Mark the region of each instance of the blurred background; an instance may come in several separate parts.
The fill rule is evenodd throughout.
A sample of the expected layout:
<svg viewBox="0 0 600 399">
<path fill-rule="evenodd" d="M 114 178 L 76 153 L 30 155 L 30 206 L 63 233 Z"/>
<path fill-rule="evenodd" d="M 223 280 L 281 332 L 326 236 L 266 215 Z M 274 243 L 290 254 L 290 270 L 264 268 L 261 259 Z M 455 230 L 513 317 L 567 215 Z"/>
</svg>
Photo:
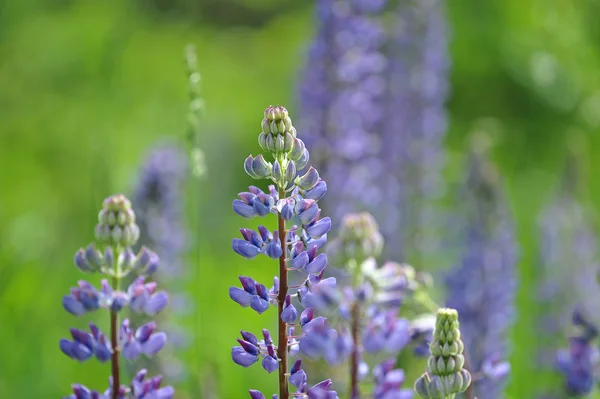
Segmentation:
<svg viewBox="0 0 600 399">
<path fill-rule="evenodd" d="M 66 394 L 74 381 L 97 389 L 106 386 L 110 366 L 88 362 L 82 367 L 60 353 L 57 343 L 73 326 L 82 328 L 91 320 L 106 324 L 105 313 L 75 319 L 62 310 L 61 299 L 81 276 L 72 261 L 75 251 L 91 242 L 101 200 L 113 192 L 133 193 L 147 151 L 161 140 L 184 143 L 189 103 L 184 51 L 186 44 L 196 45 L 205 110 L 199 127 L 206 171 L 199 184 L 199 201 L 188 208 L 187 222 L 193 238 L 186 261 L 187 276 L 178 288 L 189 296 L 194 308 L 177 321 L 190 333 L 190 345 L 181 354 L 188 378 L 175 384 L 184 398 L 244 398 L 249 387 L 274 392 L 275 378 L 267 378 L 258 367 L 245 370 L 230 363 L 230 348 L 241 327 L 255 332 L 264 326 L 264 319 L 231 303 L 226 290 L 250 267 L 254 278 L 267 282 L 273 274 L 269 261 L 242 262 L 230 249 L 230 241 L 242 221 L 231 212 L 231 200 L 251 182 L 241 169 L 244 157 L 259 150 L 256 139 L 264 108 L 271 104 L 286 104 L 293 118 L 298 102 L 297 86 L 306 51 L 315 33 L 314 1 L 281 0 L 150 0 L 142 1 L 0 0 L 0 343 L 0 398 L 55 398 Z M 465 137 L 483 124 L 493 131 L 496 142 L 492 157 L 505 179 L 510 207 L 515 214 L 521 254 L 518 266 L 517 319 L 512 330 L 512 374 L 507 394 L 513 399 L 532 398 L 542 381 L 532 351 L 537 337 L 537 287 L 539 283 L 537 215 L 560 180 L 570 135 L 584 135 L 590 172 L 583 182 L 591 205 L 600 203 L 600 183 L 594 172 L 600 170 L 600 159 L 593 156 L 600 148 L 600 2 L 593 0 L 493 0 L 484 2 L 452 1 L 446 5 L 450 28 L 451 90 L 448 105 L 450 124 L 445 144 L 449 152 L 449 171 L 462 167 L 454 159 L 466 151 Z M 575 274 L 580 265 L 568 264 Z"/>
</svg>

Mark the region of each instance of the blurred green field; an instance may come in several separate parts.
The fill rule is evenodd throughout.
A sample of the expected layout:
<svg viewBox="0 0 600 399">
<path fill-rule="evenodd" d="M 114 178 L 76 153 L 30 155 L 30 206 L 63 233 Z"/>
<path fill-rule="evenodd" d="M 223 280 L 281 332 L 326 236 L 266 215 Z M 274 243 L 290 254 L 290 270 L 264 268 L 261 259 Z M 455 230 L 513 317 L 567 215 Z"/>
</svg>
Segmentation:
<svg viewBox="0 0 600 399">
<path fill-rule="evenodd" d="M 129 193 L 145 150 L 162 137 L 183 138 L 188 103 L 183 51 L 186 43 L 196 44 L 206 106 L 202 142 L 207 158 L 208 175 L 202 181 L 202 197 L 197 209 L 201 217 L 200 238 L 190 256 L 191 278 L 187 288 L 196 301 L 200 312 L 184 321 L 198 338 L 185 356 L 193 377 L 181 389 L 196 399 L 209 380 L 214 379 L 222 399 L 245 397 L 248 387 L 274 392 L 275 378 L 267 379 L 259 368 L 243 369 L 230 363 L 230 348 L 241 326 L 254 332 L 265 325 L 262 318 L 231 305 L 226 289 L 250 267 L 255 279 L 267 281 L 273 273 L 268 263 L 241 261 L 230 252 L 230 238 L 236 235 L 240 220 L 230 211 L 231 199 L 250 182 L 241 168 L 245 155 L 257 152 L 256 136 L 263 109 L 270 104 L 286 104 L 294 116 L 297 74 L 304 61 L 303 52 L 312 35 L 312 3 L 288 1 L 156 2 L 0 0 L 0 343 L 0 398 L 54 398 L 66 394 L 72 381 L 98 388 L 106 386 L 109 365 L 76 364 L 59 353 L 58 342 L 72 326 L 84 327 L 91 318 L 76 319 L 62 311 L 61 298 L 80 276 L 72 263 L 73 253 L 92 240 L 97 211 L 104 197 L 115 192 Z M 452 26 L 452 94 L 449 106 L 452 126 L 447 141 L 451 156 L 449 174 L 457 174 L 465 136 L 484 121 L 495 128 L 499 144 L 493 154 L 508 183 L 510 202 L 517 216 L 522 255 L 519 271 L 519 318 L 513 330 L 513 372 L 509 392 L 513 399 L 531 398 L 546 376 L 536 373 L 532 350 L 535 342 L 536 300 L 532 290 L 537 281 L 535 216 L 558 178 L 568 136 L 575 131 L 588 135 L 590 155 L 600 151 L 600 25 L 594 20 L 600 12 L 600 2 L 591 0 L 498 0 L 474 2 L 464 1 L 447 2 Z M 591 157 L 589 186 L 592 202 L 600 204 L 600 182 L 593 173 L 600 170 L 600 158 Z M 244 15 L 261 16 L 244 24 Z"/>
</svg>

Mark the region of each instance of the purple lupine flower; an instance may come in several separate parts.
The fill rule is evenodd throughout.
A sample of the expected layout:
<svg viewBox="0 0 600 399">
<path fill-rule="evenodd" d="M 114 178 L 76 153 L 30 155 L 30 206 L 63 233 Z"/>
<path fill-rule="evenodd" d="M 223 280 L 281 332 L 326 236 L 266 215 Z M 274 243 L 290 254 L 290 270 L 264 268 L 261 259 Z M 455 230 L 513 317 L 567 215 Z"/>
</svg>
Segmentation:
<svg viewBox="0 0 600 399">
<path fill-rule="evenodd" d="M 146 379 L 147 370 L 143 369 L 136 374 L 129 387 L 122 385 L 118 388 L 115 395 L 112 394 L 114 388 L 112 379 L 110 379 L 110 387 L 103 393 L 91 390 L 86 387 L 76 383 L 71 387 L 74 393 L 63 399 L 110 399 L 114 398 L 121 399 L 172 399 L 174 396 L 174 389 L 170 386 L 160 387 L 162 381 L 161 377 L 157 377 Z"/>
<path fill-rule="evenodd" d="M 229 292 L 230 298 L 239 304 L 243 307 L 247 307 L 249 306 L 258 313 L 260 314 L 266 311 L 270 305 L 269 293 L 264 285 L 258 283 L 249 277 L 239 276 L 239 279 L 242 285 L 243 289 L 236 287 L 230 287 Z"/>
<path fill-rule="evenodd" d="M 569 342 L 568 349 L 562 349 L 558 351 L 556 362 L 556 367 L 565 376 L 564 388 L 566 393 L 570 395 L 582 396 L 591 393 L 597 376 L 595 371 L 600 364 L 600 352 L 595 341 L 599 333 L 598 328 L 587 319 L 580 308 L 576 308 L 572 314 L 572 323 L 577 329 L 573 335 L 569 337 Z"/>
<path fill-rule="evenodd" d="M 504 388 L 508 366 L 506 359 L 508 352 L 507 332 L 515 317 L 516 267 L 518 252 L 512 218 L 508 209 L 498 174 L 486 157 L 489 144 L 486 136 L 476 135 L 473 139 L 460 200 L 463 208 L 462 226 L 454 229 L 462 241 L 459 245 L 462 253 L 459 263 L 447 276 L 446 283 L 448 291 L 447 306 L 457 309 L 461 317 L 461 329 L 464 338 L 466 355 L 472 372 L 481 372 L 489 364 L 495 364 L 494 370 L 501 363 L 501 369 L 507 371 L 501 375 L 489 375 L 475 382 L 473 388 L 476 394 L 492 399 L 499 398 Z"/>
<path fill-rule="evenodd" d="M 594 345 L 590 342 L 596 334 L 596 327 L 582 315 L 597 315 L 600 293 L 596 280 L 596 275 L 600 269 L 598 258 L 599 253 L 596 236 L 591 223 L 595 216 L 593 209 L 589 206 L 584 180 L 586 173 L 584 142 L 571 142 L 562 179 L 548 204 L 543 209 L 539 217 L 540 244 L 539 253 L 541 282 L 539 289 L 541 318 L 538 322 L 543 333 L 537 341 L 541 364 L 546 371 L 556 358 L 556 348 L 564 346 L 565 340 L 564 333 L 570 322 L 582 329 L 584 334 L 574 334 L 569 339 L 569 350 L 564 349 L 559 351 L 558 368 L 565 376 L 565 390 L 572 394 L 581 395 L 591 391 L 593 374 L 591 358 L 596 350 Z M 565 264 L 576 265 L 577 269 L 565 268 Z M 594 318 L 594 323 L 598 323 L 598 318 Z"/>
<path fill-rule="evenodd" d="M 350 399 L 360 398 L 359 382 L 371 374 L 375 381 L 373 394 L 377 397 L 404 397 L 413 393 L 410 389 L 402 388 L 403 378 L 402 370 L 395 371 L 388 376 L 379 377 L 375 374 L 379 369 L 370 367 L 364 354 L 396 356 L 408 345 L 424 339 L 422 335 L 415 334 L 415 326 L 408 320 L 398 315 L 405 298 L 412 298 L 414 293 L 423 289 L 419 278 L 423 276 L 408 265 L 388 261 L 379 267 L 376 260 L 383 250 L 383 239 L 373 216 L 367 213 L 345 215 L 341 223 L 340 234 L 331 244 L 331 253 L 335 263 L 345 268 L 339 272 L 349 275 L 342 287 L 324 285 L 320 282 L 302 287 L 299 297 L 304 305 L 309 304 L 321 309 L 338 309 L 341 326 L 336 330 L 330 327 L 323 318 L 311 320 L 309 316 L 301 315 L 301 324 L 307 324 L 302 330 L 307 331 L 305 339 L 300 344 L 300 349 L 313 358 L 322 354 L 330 364 L 338 364 L 347 360 L 350 365 Z M 431 332 L 434 326 L 430 323 Z"/>
<path fill-rule="evenodd" d="M 158 268 L 158 257 L 143 247 L 136 256 L 131 248 L 139 239 L 140 228 L 135 224 L 135 214 L 128 199 L 122 195 L 115 195 L 105 199 L 99 218 L 99 222 L 95 229 L 97 242 L 104 246 L 105 250 L 102 254 L 91 244 L 86 250 L 80 249 L 75 256 L 75 264 L 81 270 L 88 273 L 98 272 L 108 277 L 113 281 L 113 285 L 109 284 L 108 279 L 103 280 L 99 290 L 86 281 L 79 281 L 77 287 L 71 289 L 71 294 L 63 297 L 63 307 L 69 312 L 77 316 L 99 309 L 107 309 L 110 313 L 110 336 L 105 335 L 95 324 L 90 324 L 90 333 L 77 329 L 70 329 L 72 340 L 63 339 L 58 343 L 62 352 L 73 359 L 82 362 L 92 357 L 96 357 L 101 362 L 111 361 L 110 388 L 102 394 L 78 384 L 72 385 L 73 393 L 67 398 L 82 399 L 170 399 L 175 395 L 171 386 L 160 388 L 161 376 L 143 382 L 146 371 L 142 370 L 134 380 L 130 388 L 121 384 L 120 365 L 120 354 L 129 359 L 135 359 L 141 354 L 154 357 L 166 344 L 166 333 L 156 331 L 156 323 L 150 321 L 133 331 L 127 319 L 118 327 L 119 314 L 125 307 L 154 316 L 166 306 L 167 296 L 165 292 L 156 292 L 156 282 L 145 283 L 144 279 Z M 133 273 L 138 276 L 126 291 L 119 290 L 119 282 Z"/>
<path fill-rule="evenodd" d="M 244 166 L 246 173 L 254 179 L 269 179 L 272 183 L 266 192 L 255 186 L 250 186 L 248 191 L 240 193 L 232 205 L 234 212 L 245 218 L 276 216 L 278 229 L 271 231 L 263 225 L 259 225 L 257 231 L 246 228 L 240 229 L 243 239 L 235 238 L 232 242 L 232 249 L 244 258 L 252 259 L 261 254 L 279 261 L 279 274 L 273 278 L 273 285 L 269 290 L 249 276 L 239 276 L 242 288 L 230 287 L 229 292 L 230 298 L 243 307 L 250 307 L 260 314 L 266 312 L 271 305 L 277 308 L 278 329 L 275 342 L 268 330 L 263 329 L 263 340 L 258 340 L 253 334 L 242 331 L 242 337 L 230 352 L 233 362 L 244 367 L 249 367 L 260 361 L 262 368 L 269 373 L 279 371 L 279 393 L 271 397 L 284 399 L 292 395 L 297 398 L 325 399 L 337 398 L 336 392 L 331 389 L 331 381 L 320 383 L 310 388 L 306 388 L 306 375 L 300 368 L 301 362 L 296 362 L 288 374 L 288 358 L 300 352 L 322 356 L 324 351 L 336 347 L 324 348 L 318 337 L 322 329 L 326 329 L 324 317 L 314 317 L 313 309 L 305 308 L 299 317 L 300 325 L 295 324 L 298 318 L 298 305 L 307 306 L 303 301 L 315 286 L 335 284 L 335 280 L 322 279 L 327 263 L 326 255 L 317 253 L 325 243 L 331 227 L 331 218 L 323 217 L 317 201 L 324 196 L 327 188 L 316 169 L 311 167 L 303 174 L 297 173 L 308 165 L 309 154 L 303 142 L 299 138 L 286 109 L 279 106 L 265 109 L 259 141 L 260 147 L 274 158 L 272 162 L 261 155 L 247 157 Z M 295 271 L 302 276 L 303 282 L 291 287 L 288 277 L 290 271 Z M 252 399 L 266 398 L 264 394 L 255 390 L 249 390 Z M 298 388 L 295 394 L 290 392 L 290 385 Z M 293 220 L 297 224 L 288 227 L 286 222 Z"/>
<path fill-rule="evenodd" d="M 396 359 L 390 359 L 376 366 L 373 372 L 375 378 L 376 384 L 373 395 L 373 399 L 386 399 L 390 398 L 399 399 L 413 399 L 413 393 L 412 389 L 403 387 L 405 376 L 403 369 L 395 369 Z"/>
<path fill-rule="evenodd" d="M 165 266 L 159 269 L 154 277 L 162 284 L 175 290 L 181 287 L 189 273 L 185 267 L 184 258 L 189 246 L 188 230 L 185 228 L 183 203 L 184 195 L 184 186 L 190 175 L 189 159 L 184 149 L 169 141 L 153 146 L 145 156 L 133 189 L 137 219 L 142 235 L 140 243 L 154 249 Z M 185 368 L 177 358 L 177 352 L 184 349 L 187 344 L 185 329 L 177 324 L 170 316 L 182 316 L 188 313 L 193 305 L 185 295 L 176 295 L 172 301 L 172 312 L 167 316 L 162 316 L 161 322 L 173 337 L 181 337 L 168 346 L 167 353 L 159 358 L 145 359 L 130 363 L 132 373 L 141 368 L 147 369 L 154 373 L 159 373 L 178 380 L 185 378 Z M 137 300 L 132 303 L 132 309 L 137 310 L 142 308 L 146 314 L 149 308 L 161 305 L 156 295 L 143 292 L 141 284 L 134 281 L 130 290 L 136 290 Z M 144 322 L 140 317 L 132 314 L 131 318 L 136 322 Z"/>
<path fill-rule="evenodd" d="M 298 359 L 291 368 L 288 379 L 289 385 L 296 387 L 296 392 L 290 394 L 295 398 L 300 399 L 339 399 L 336 391 L 332 389 L 333 382 L 330 379 L 324 380 L 310 387 L 308 385 L 306 372 L 301 367 L 301 359 Z M 249 391 L 251 399 L 265 399 L 266 397 L 263 393 L 257 390 L 251 390 Z M 278 399 L 279 395 L 275 394 L 271 396 L 274 399 Z"/>
<path fill-rule="evenodd" d="M 299 87 L 302 118 L 307 146 L 321 150 L 312 155 L 328 180 L 330 196 L 326 204 L 336 221 L 349 212 L 368 211 L 375 215 L 387 240 L 396 244 L 386 249 L 386 256 L 401 261 L 418 257 L 429 260 L 437 245 L 438 219 L 435 214 L 435 203 L 445 191 L 439 175 L 444 163 L 443 142 L 446 130 L 445 102 L 448 90 L 448 74 L 447 37 L 442 0 L 424 1 L 411 0 L 399 2 L 394 14 L 395 22 L 391 31 L 386 31 L 383 17 L 389 2 L 385 0 L 319 0 L 317 4 L 317 34 L 309 50 L 303 78 Z"/>
</svg>

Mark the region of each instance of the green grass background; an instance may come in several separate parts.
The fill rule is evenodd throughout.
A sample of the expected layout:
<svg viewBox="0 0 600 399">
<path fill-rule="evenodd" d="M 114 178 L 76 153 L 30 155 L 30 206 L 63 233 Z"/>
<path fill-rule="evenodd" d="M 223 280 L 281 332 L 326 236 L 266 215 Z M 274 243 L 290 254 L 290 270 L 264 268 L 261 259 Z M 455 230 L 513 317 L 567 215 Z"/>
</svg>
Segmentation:
<svg viewBox="0 0 600 399">
<path fill-rule="evenodd" d="M 242 221 L 230 212 L 231 199 L 249 183 L 241 167 L 245 155 L 257 152 L 256 137 L 263 109 L 270 104 L 286 104 L 294 115 L 296 76 L 304 61 L 303 52 L 313 34 L 312 2 L 292 0 L 166 1 L 89 1 L 0 0 L 0 343 L 0 398 L 54 398 L 66 394 L 71 383 L 77 381 L 98 389 L 107 385 L 108 365 L 72 363 L 58 351 L 58 340 L 68 334 L 68 326 L 84 327 L 89 321 L 107 322 L 102 315 L 75 319 L 61 310 L 61 298 L 80 276 L 71 261 L 75 251 L 92 240 L 96 215 L 102 199 L 110 193 L 129 192 L 144 153 L 158 138 L 183 138 L 188 104 L 182 51 L 187 43 L 196 44 L 206 105 L 202 139 L 209 174 L 201 183 L 199 239 L 190 255 L 190 279 L 186 288 L 196 301 L 199 312 L 182 322 L 197 334 L 195 343 L 185 355 L 191 378 L 179 388 L 195 399 L 206 386 L 217 386 L 221 399 L 245 397 L 248 387 L 274 391 L 275 379 L 266 377 L 258 367 L 247 370 L 231 365 L 229 351 L 240 328 L 256 331 L 272 322 L 231 304 L 226 291 L 241 272 L 267 282 L 275 266 L 265 261 L 245 262 L 231 254 L 230 241 Z M 484 2 L 448 1 L 448 13 L 452 28 L 452 93 L 449 104 L 451 127 L 447 142 L 452 160 L 461 159 L 465 136 L 484 119 L 495 124 L 499 143 L 493 155 L 506 179 L 512 209 L 516 214 L 522 257 L 519 266 L 519 317 L 513 330 L 513 374 L 508 392 L 513 399 L 533 398 L 536 388 L 548 382 L 533 363 L 537 306 L 534 291 L 537 280 L 535 216 L 557 179 L 569 134 L 580 131 L 589 137 L 590 167 L 589 184 L 592 203 L 600 201 L 600 184 L 594 172 L 600 170 L 600 159 L 593 156 L 600 148 L 600 25 L 594 20 L 600 12 L 600 2 L 591 0 L 492 0 Z M 461 164 L 453 161 L 449 168 L 456 173 Z"/>
</svg>

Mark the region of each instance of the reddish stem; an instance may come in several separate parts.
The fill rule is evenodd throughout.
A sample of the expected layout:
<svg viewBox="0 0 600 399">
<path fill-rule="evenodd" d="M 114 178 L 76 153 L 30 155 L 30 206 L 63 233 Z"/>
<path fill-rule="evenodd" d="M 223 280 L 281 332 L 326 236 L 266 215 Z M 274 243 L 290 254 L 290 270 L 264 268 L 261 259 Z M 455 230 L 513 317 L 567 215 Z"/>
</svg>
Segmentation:
<svg viewBox="0 0 600 399">
<path fill-rule="evenodd" d="M 281 314 L 285 305 L 286 296 L 288 291 L 288 277 L 286 261 L 286 234 L 285 221 L 282 216 L 278 213 L 278 233 L 283 252 L 279 259 L 279 280 L 280 284 L 278 296 L 278 345 L 277 354 L 280 361 L 279 368 L 279 399 L 287 399 L 289 395 L 287 376 L 287 348 L 288 344 L 287 327 L 286 323 L 281 319 Z M 279 188 L 279 198 L 285 197 L 285 191 Z"/>
<path fill-rule="evenodd" d="M 360 344 L 359 325 L 360 310 L 357 302 L 355 302 L 352 308 L 352 312 L 351 331 L 353 343 L 353 348 L 351 361 L 350 380 L 350 399 L 359 399 L 360 395 L 358 377 L 358 372 L 360 352 L 359 351 Z"/>
<path fill-rule="evenodd" d="M 118 313 L 115 311 L 111 311 L 110 321 L 111 327 L 111 344 L 113 352 L 111 359 L 112 377 L 113 381 L 112 392 L 112 399 L 118 399 L 119 391 L 121 383 L 120 382 L 119 356 L 118 343 Z"/>
</svg>

